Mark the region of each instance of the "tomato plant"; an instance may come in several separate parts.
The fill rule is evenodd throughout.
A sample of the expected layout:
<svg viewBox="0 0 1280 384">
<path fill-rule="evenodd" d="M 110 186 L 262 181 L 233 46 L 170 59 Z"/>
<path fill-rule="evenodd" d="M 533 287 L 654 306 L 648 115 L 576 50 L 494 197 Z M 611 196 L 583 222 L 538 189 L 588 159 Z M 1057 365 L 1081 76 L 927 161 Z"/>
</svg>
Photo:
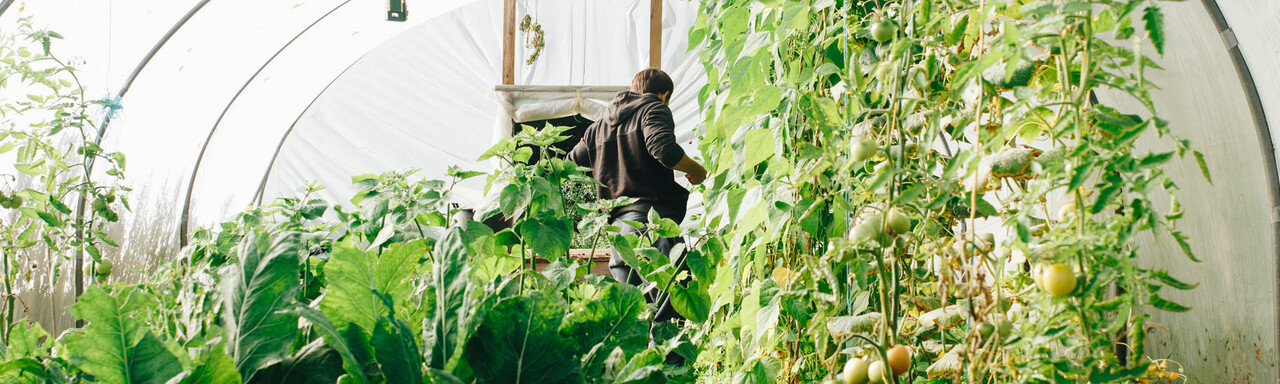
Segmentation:
<svg viewBox="0 0 1280 384">
<path fill-rule="evenodd" d="M 0 204 L 8 214 L 0 223 L 0 260 L 3 264 L 3 298 L 0 302 L 3 311 L 0 340 L 10 342 L 10 333 L 20 327 L 18 313 L 27 311 L 27 304 L 16 300 L 22 288 L 44 283 L 43 291 L 56 292 L 63 290 L 58 283 L 64 273 L 71 275 L 77 294 L 88 277 L 101 276 L 105 279 L 112 270 L 111 261 L 102 257 L 102 250 L 117 245 L 106 232 L 107 225 L 118 220 L 120 213 L 129 208 L 125 195 L 130 189 L 122 183 L 126 161 L 124 155 L 100 147 L 99 122 L 89 117 L 93 110 L 103 106 L 109 113 L 115 105 L 112 100 L 96 100 L 86 97 L 75 67 L 53 53 L 51 46 L 63 36 L 55 32 L 36 28 L 29 17 L 18 18 L 15 33 L 0 35 L 0 87 L 7 92 L 0 101 L 0 154 L 13 157 L 15 174 L 0 174 Z M 71 324 L 53 324 L 55 328 L 67 328 Z M 93 173 L 106 174 L 91 178 L 85 176 Z"/>
<path fill-rule="evenodd" d="M 812 382 L 838 378 L 839 367 L 870 360 L 871 379 L 895 382 L 1118 382 L 1153 378 L 1143 336 L 1150 310 L 1186 311 L 1158 294 L 1159 288 L 1191 289 L 1168 273 L 1136 264 L 1132 238 L 1145 233 L 1175 240 L 1192 259 L 1186 237 L 1173 226 L 1182 213 L 1177 204 L 1157 206 L 1149 196 L 1176 192 L 1177 186 L 1160 167 L 1175 157 L 1191 155 L 1205 168 L 1201 155 L 1170 131 L 1151 103 L 1152 85 L 1143 74 L 1157 68 L 1147 54 L 1164 52 L 1163 19 L 1158 3 L 1148 0 L 1040 1 L 719 1 L 705 1 L 689 40 L 700 43 L 709 83 L 697 95 L 704 111 L 700 148 L 710 170 L 704 224 L 710 236 L 721 236 L 728 252 L 710 291 L 713 302 L 710 321 L 698 326 L 703 350 L 699 363 L 705 379 L 741 382 Z M 1100 94 L 1137 99 L 1147 110 L 1122 112 L 1097 101 Z M 1169 144 L 1170 152 L 1149 153 L 1134 143 L 1140 137 Z M 790 271 L 787 285 L 765 272 L 785 267 Z"/>
</svg>

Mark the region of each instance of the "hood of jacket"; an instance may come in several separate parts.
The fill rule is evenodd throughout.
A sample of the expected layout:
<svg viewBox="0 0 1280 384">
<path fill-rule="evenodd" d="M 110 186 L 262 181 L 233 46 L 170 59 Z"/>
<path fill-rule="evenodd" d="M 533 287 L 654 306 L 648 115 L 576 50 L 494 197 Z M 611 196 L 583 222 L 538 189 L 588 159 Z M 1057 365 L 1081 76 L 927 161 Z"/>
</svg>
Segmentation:
<svg viewBox="0 0 1280 384">
<path fill-rule="evenodd" d="M 629 90 L 617 93 L 607 108 L 604 115 L 603 122 L 611 126 L 616 126 L 625 122 L 645 106 L 656 103 L 661 105 L 662 101 L 656 94 L 641 94 Z"/>
</svg>

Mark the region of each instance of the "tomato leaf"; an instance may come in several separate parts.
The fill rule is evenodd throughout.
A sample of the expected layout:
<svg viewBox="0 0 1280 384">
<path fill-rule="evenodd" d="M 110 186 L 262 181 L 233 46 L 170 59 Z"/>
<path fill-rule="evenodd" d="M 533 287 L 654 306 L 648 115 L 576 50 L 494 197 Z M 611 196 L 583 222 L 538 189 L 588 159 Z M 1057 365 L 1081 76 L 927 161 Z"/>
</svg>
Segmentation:
<svg viewBox="0 0 1280 384">
<path fill-rule="evenodd" d="M 1180 231 L 1176 230 L 1171 230 L 1170 234 L 1178 243 L 1184 254 L 1191 260 L 1197 262 L 1201 260 L 1195 257 L 1188 240 L 1187 236 Z"/>
<path fill-rule="evenodd" d="M 1113 367 L 1106 369 L 1092 371 L 1089 376 L 1090 382 L 1097 383 L 1107 383 L 1128 382 L 1143 376 L 1148 370 L 1147 364 L 1140 364 L 1127 368 L 1119 368 Z"/>
<path fill-rule="evenodd" d="M 1198 283 L 1194 284 L 1188 284 L 1170 276 L 1166 270 L 1156 269 L 1150 271 L 1151 276 L 1170 287 L 1180 290 L 1188 290 L 1193 289 L 1199 285 Z"/>
<path fill-rule="evenodd" d="M 1163 55 L 1165 43 L 1164 22 L 1164 15 L 1158 6 L 1147 6 L 1142 17 L 1145 22 L 1145 27 L 1152 42 L 1158 53 Z"/>
<path fill-rule="evenodd" d="M 1212 185 L 1212 179 L 1206 162 L 1203 153 L 1197 151 L 1193 151 L 1193 154 L 1202 173 L 1205 179 Z"/>
<path fill-rule="evenodd" d="M 1185 312 L 1190 310 L 1190 307 L 1184 306 L 1162 298 L 1158 295 L 1153 293 L 1150 297 L 1150 301 L 1153 307 L 1163 310 L 1173 312 Z"/>
</svg>

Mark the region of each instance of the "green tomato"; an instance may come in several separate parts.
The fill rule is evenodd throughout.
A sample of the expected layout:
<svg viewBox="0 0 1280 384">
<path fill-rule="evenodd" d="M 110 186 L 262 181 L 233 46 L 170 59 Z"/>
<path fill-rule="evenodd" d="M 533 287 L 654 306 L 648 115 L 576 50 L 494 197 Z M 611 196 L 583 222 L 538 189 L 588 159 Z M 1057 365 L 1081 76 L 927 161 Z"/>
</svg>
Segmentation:
<svg viewBox="0 0 1280 384">
<path fill-rule="evenodd" d="M 895 26 L 890 22 L 883 20 L 872 25 L 870 29 L 870 34 L 872 39 L 880 43 L 884 43 L 893 39 L 897 32 Z"/>
<path fill-rule="evenodd" d="M 876 360 L 878 361 L 871 362 L 868 367 L 868 377 L 870 383 L 881 383 L 889 381 L 884 365 L 882 361 Z"/>
<path fill-rule="evenodd" d="M 1076 288 L 1076 276 L 1069 266 L 1059 263 L 1055 263 L 1045 268 L 1041 277 L 1044 290 L 1056 296 L 1065 296 L 1070 294 Z"/>
<path fill-rule="evenodd" d="M 109 276 L 112 272 L 114 267 L 113 262 L 109 259 L 103 258 L 97 265 L 96 269 L 94 271 L 96 275 L 106 277 L 104 276 Z"/>
<path fill-rule="evenodd" d="M 867 138 L 863 138 L 854 142 L 851 149 L 852 160 L 856 162 L 866 161 L 879 152 L 879 146 L 875 141 Z"/>
<path fill-rule="evenodd" d="M 884 234 L 883 229 L 883 223 L 881 218 L 877 215 L 873 215 L 866 218 L 859 224 L 855 226 L 853 233 L 853 240 L 860 242 L 882 239 Z"/>
<path fill-rule="evenodd" d="M 22 197 L 15 194 L 5 199 L 0 199 L 0 207 L 8 208 L 11 209 L 18 208 L 22 205 L 23 201 Z"/>
<path fill-rule="evenodd" d="M 982 339 L 986 339 L 990 337 L 996 331 L 995 326 L 987 322 L 983 322 L 978 324 L 975 328 L 976 333 L 981 336 Z"/>
<path fill-rule="evenodd" d="M 895 207 L 888 212 L 888 229 L 893 234 L 902 234 L 908 232 L 910 229 L 910 219 L 905 215 L 899 212 L 899 210 Z"/>
<path fill-rule="evenodd" d="M 845 384 L 864 384 L 868 382 L 868 364 L 865 360 L 855 357 L 849 360 L 844 367 L 841 377 Z"/>
<path fill-rule="evenodd" d="M 997 332 L 1002 341 L 1003 340 L 1008 339 L 1012 332 L 1013 328 L 1013 323 L 1006 319 L 1002 319 L 996 324 Z"/>
</svg>

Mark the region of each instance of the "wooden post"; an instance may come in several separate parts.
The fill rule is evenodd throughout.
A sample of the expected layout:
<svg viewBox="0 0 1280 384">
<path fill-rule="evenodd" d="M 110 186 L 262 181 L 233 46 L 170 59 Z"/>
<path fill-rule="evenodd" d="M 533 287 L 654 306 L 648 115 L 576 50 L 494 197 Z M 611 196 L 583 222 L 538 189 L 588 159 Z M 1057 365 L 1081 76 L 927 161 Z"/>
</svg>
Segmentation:
<svg viewBox="0 0 1280 384">
<path fill-rule="evenodd" d="M 662 37 L 662 0 L 651 0 L 650 38 L 650 54 L 649 67 L 656 68 L 661 68 L 662 61 L 661 59 Z"/>
<path fill-rule="evenodd" d="M 516 15 L 516 0 L 505 0 L 504 17 L 503 52 L 503 74 L 502 85 L 513 85 L 515 80 L 515 45 Z"/>
</svg>

